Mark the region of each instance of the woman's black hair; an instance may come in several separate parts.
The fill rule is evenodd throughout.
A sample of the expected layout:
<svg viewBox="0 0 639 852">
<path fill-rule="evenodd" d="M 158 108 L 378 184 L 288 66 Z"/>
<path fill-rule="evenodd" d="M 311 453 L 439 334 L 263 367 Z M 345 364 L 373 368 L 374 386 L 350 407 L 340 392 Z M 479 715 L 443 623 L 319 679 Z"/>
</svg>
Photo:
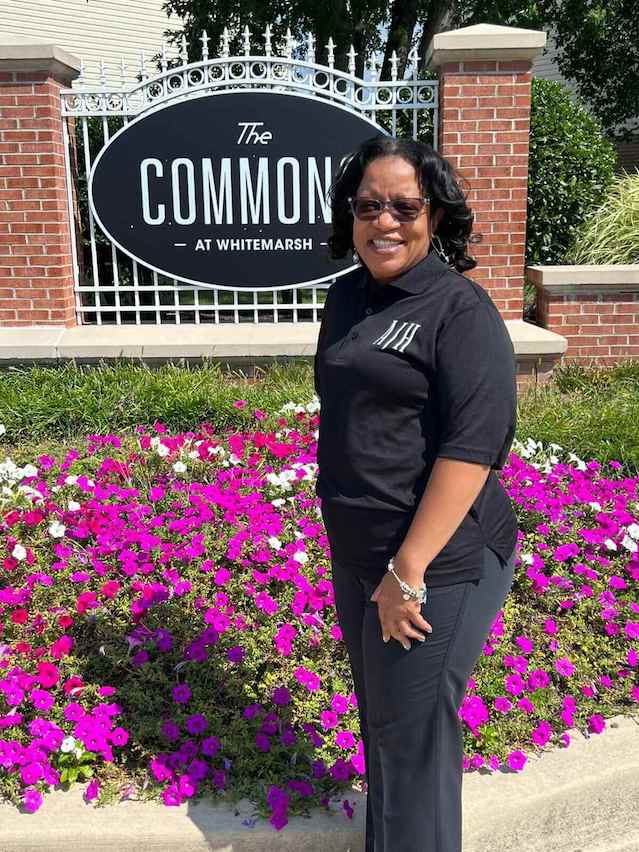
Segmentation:
<svg viewBox="0 0 639 852">
<path fill-rule="evenodd" d="M 345 158 L 337 173 L 329 191 L 329 195 L 332 211 L 332 234 L 328 240 L 331 256 L 335 259 L 341 259 L 354 250 L 352 238 L 353 217 L 347 199 L 356 195 L 366 167 L 375 159 L 386 156 L 399 156 L 413 165 L 417 173 L 424 195 L 430 198 L 430 215 L 440 208 L 444 211 L 436 232 L 452 267 L 461 272 L 474 268 L 478 263 L 467 253 L 468 242 L 478 242 L 482 237 L 477 234 L 472 237 L 473 213 L 466 203 L 466 198 L 459 184 L 466 183 L 455 171 L 449 162 L 428 144 L 410 139 L 380 136 L 367 140 Z"/>
</svg>

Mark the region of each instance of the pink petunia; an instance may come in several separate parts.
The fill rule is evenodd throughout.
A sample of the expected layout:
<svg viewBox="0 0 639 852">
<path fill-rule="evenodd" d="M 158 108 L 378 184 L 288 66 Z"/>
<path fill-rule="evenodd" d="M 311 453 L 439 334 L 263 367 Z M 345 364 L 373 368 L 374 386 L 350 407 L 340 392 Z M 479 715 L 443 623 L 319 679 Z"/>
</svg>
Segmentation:
<svg viewBox="0 0 639 852">
<path fill-rule="evenodd" d="M 574 665 L 567 657 L 563 657 L 555 660 L 555 669 L 560 676 L 568 677 L 572 676 L 576 670 Z"/>
<path fill-rule="evenodd" d="M 510 769 L 516 772 L 521 771 L 527 761 L 526 755 L 522 752 L 518 750 L 514 750 L 509 753 L 506 759 L 506 763 Z"/>
</svg>

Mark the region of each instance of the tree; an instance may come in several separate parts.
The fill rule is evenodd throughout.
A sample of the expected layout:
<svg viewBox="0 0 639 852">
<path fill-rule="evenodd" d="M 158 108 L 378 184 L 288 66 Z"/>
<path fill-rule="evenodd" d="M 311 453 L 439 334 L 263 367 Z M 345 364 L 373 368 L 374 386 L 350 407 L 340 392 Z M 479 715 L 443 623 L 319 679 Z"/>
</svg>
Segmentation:
<svg viewBox="0 0 639 852">
<path fill-rule="evenodd" d="M 457 6 L 453 21 L 457 27 L 487 21 L 506 25 L 545 30 L 553 35 L 557 50 L 557 63 L 563 76 L 575 83 L 578 96 L 586 102 L 590 111 L 598 118 L 608 135 L 624 138 L 639 128 L 639 11 L 636 0 L 532 0 L 527 4 L 516 5 L 505 0 L 463 0 Z"/>
<path fill-rule="evenodd" d="M 274 45 L 283 46 L 288 26 L 296 42 L 300 42 L 311 32 L 319 61 L 325 61 L 327 42 L 331 36 L 336 45 L 335 62 L 337 68 L 347 70 L 348 51 L 352 43 L 356 53 L 356 74 L 363 76 L 365 62 L 374 54 L 383 53 L 380 79 L 390 79 L 391 55 L 396 52 L 398 59 L 398 77 L 404 77 L 411 48 L 416 47 L 421 60 L 420 73 L 425 74 L 426 51 L 434 35 L 441 31 L 483 22 L 549 31 L 555 35 L 558 64 L 563 76 L 575 81 L 578 95 L 583 98 L 608 132 L 620 136 L 628 135 L 639 122 L 639 20 L 635 0 L 532 0 L 516 3 L 511 0 L 392 0 L 293 0 L 165 0 L 163 7 L 169 16 L 175 16 L 183 22 L 183 29 L 168 30 L 167 36 L 170 43 L 178 43 L 185 32 L 189 58 L 193 62 L 201 57 L 200 35 L 206 30 L 216 48 L 225 27 L 229 28 L 231 53 L 242 53 L 242 29 L 248 25 L 254 39 L 261 38 L 267 24 L 271 26 Z M 617 127 L 629 121 L 630 129 Z"/>
</svg>

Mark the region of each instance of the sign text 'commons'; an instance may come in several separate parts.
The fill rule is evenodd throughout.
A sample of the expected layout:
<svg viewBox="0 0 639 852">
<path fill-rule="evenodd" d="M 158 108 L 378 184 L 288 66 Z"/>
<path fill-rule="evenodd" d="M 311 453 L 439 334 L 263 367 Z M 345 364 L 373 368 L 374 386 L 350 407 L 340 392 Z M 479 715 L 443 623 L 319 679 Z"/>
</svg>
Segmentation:
<svg viewBox="0 0 639 852">
<path fill-rule="evenodd" d="M 327 195 L 335 172 L 346 154 L 364 140 L 384 132 L 367 119 L 328 101 L 264 90 L 223 93 L 194 98 L 154 110 L 125 126 L 110 141 L 94 162 L 89 184 L 90 203 L 98 224 L 118 247 L 139 261 L 166 275 L 206 286 L 262 288 L 285 287 L 324 281 L 352 269 L 352 261 L 331 261 L 327 245 L 332 215 Z"/>
</svg>

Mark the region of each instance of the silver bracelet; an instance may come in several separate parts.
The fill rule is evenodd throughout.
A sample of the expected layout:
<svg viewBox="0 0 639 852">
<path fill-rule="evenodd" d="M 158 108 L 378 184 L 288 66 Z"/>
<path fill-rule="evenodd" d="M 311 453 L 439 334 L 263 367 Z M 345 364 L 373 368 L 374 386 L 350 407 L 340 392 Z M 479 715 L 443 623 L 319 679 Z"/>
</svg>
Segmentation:
<svg viewBox="0 0 639 852">
<path fill-rule="evenodd" d="M 402 596 L 404 600 L 408 600 L 412 599 L 417 601 L 420 605 L 426 603 L 427 597 L 427 588 L 424 582 L 424 584 L 417 588 L 412 587 L 400 578 L 396 573 L 394 567 L 394 559 L 391 558 L 388 563 L 388 571 L 391 572 L 398 582 L 402 591 Z"/>
</svg>

